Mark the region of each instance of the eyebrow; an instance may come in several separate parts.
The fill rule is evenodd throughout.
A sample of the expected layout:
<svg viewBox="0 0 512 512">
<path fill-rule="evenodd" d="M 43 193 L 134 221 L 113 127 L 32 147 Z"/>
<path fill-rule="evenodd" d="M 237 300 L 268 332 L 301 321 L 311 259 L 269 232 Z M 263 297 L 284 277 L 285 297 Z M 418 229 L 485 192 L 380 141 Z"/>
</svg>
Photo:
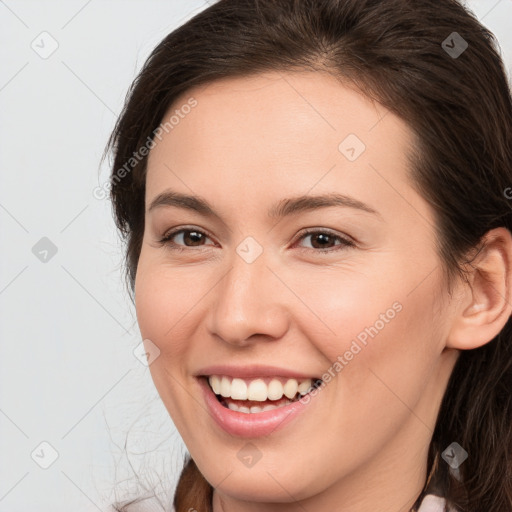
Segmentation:
<svg viewBox="0 0 512 512">
<path fill-rule="evenodd" d="M 305 195 L 283 199 L 271 207 L 268 212 L 269 218 L 279 219 L 306 211 L 335 206 L 356 209 L 373 214 L 382 218 L 379 212 L 368 205 L 352 197 L 346 195 L 335 193 L 318 195 Z M 208 217 L 214 217 L 220 219 L 220 217 L 206 200 L 200 196 L 188 195 L 169 190 L 168 190 L 156 196 L 152 201 L 148 209 L 148 213 L 157 208 L 171 206 L 191 210 Z"/>
</svg>

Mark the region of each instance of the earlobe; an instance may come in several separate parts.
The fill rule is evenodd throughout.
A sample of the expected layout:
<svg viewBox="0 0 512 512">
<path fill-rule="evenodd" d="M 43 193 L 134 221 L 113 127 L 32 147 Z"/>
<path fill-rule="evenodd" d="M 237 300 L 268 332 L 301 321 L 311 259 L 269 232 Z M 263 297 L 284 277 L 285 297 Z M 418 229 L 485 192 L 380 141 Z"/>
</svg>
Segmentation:
<svg viewBox="0 0 512 512">
<path fill-rule="evenodd" d="M 462 283 L 463 290 L 461 298 L 456 306 L 451 328 L 446 341 L 447 347 L 463 350 L 468 350 L 480 347 L 493 340 L 496 336 L 502 330 L 512 313 L 512 235 L 506 228 L 500 227 L 489 231 L 482 239 L 482 247 L 471 262 L 469 267 L 468 283 Z"/>
</svg>

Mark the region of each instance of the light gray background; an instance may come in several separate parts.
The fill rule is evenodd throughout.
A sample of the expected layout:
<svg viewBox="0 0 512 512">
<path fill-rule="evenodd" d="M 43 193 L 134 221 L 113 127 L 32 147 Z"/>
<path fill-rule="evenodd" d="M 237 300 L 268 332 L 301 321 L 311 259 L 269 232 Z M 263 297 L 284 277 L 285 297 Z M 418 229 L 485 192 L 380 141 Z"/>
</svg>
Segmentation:
<svg viewBox="0 0 512 512">
<path fill-rule="evenodd" d="M 170 500 L 186 450 L 155 390 L 149 372 L 133 353 L 141 341 L 132 305 L 126 293 L 121 272 L 122 252 L 107 199 L 95 199 L 93 190 L 108 180 L 108 163 L 99 163 L 107 139 L 122 106 L 127 88 L 154 46 L 170 31 L 207 6 L 206 2 L 189 0 L 147 1 L 30 1 L 0 0 L 0 170 L 0 230 L 2 253 L 0 272 L 0 512 L 109 510 L 109 504 L 117 498 L 140 495 L 153 487 L 164 504 Z M 475 0 L 467 2 L 482 22 L 498 36 L 509 77 L 512 70 L 512 0 Z M 44 236 L 51 240 L 58 252 L 45 254 Z M 49 57 L 45 53 L 58 43 L 58 47 Z"/>
</svg>

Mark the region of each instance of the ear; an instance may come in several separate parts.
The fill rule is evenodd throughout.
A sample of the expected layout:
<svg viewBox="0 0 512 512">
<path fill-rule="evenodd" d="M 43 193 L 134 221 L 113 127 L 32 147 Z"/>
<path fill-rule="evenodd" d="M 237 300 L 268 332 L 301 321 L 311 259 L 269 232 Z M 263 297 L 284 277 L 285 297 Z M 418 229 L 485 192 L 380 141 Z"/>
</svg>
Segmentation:
<svg viewBox="0 0 512 512">
<path fill-rule="evenodd" d="M 447 347 L 463 350 L 478 348 L 493 340 L 496 335 L 501 331 L 512 313 L 512 236 L 509 230 L 503 227 L 499 227 L 487 232 L 482 239 L 482 247 L 469 265 L 468 284 L 464 282 L 460 301 L 457 306 L 453 322 L 446 341 Z"/>
</svg>

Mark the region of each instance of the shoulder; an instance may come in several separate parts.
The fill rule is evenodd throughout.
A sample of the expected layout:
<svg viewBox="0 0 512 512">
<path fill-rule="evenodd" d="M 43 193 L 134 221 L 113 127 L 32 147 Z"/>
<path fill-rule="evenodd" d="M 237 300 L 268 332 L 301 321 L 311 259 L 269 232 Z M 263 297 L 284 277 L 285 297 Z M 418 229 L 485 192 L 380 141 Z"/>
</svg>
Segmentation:
<svg viewBox="0 0 512 512">
<path fill-rule="evenodd" d="M 433 494 L 427 494 L 422 501 L 420 506 L 417 512 L 444 512 L 446 502 L 444 498 Z M 450 512 L 454 511 L 450 506 L 448 509 Z"/>
</svg>

